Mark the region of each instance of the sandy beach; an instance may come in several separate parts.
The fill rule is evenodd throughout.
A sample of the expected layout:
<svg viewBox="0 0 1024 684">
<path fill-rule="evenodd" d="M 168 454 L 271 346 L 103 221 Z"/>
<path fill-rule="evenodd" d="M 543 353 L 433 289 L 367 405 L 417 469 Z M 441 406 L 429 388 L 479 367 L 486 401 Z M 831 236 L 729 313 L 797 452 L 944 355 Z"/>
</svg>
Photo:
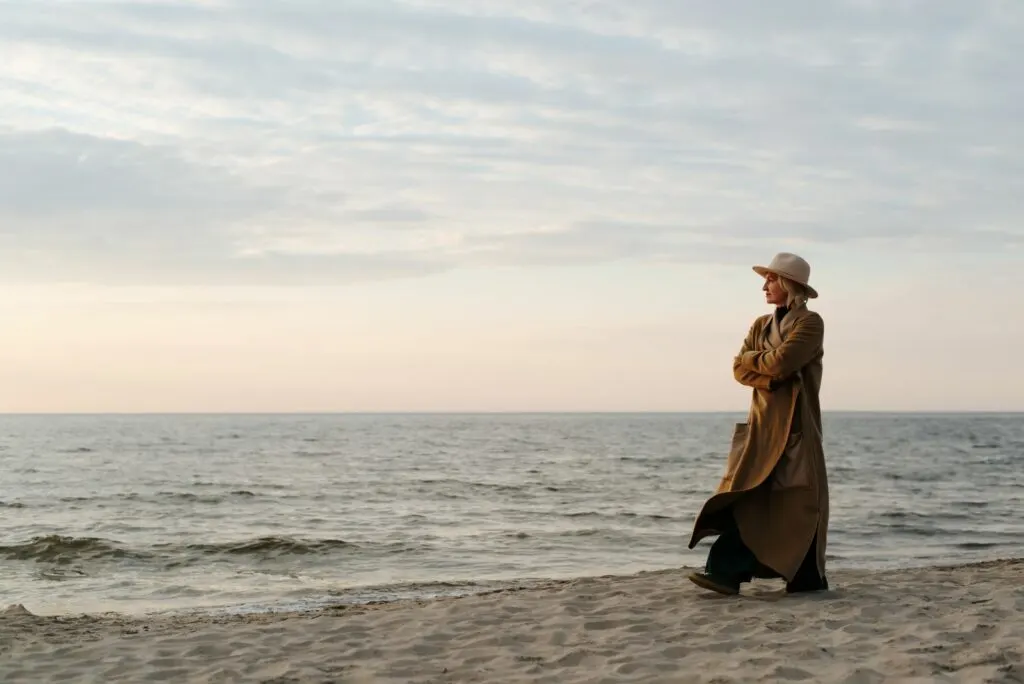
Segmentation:
<svg viewBox="0 0 1024 684">
<path fill-rule="evenodd" d="M 777 582 L 753 583 L 737 598 L 705 593 L 686 580 L 687 569 L 645 573 L 634 576 L 589 578 L 467 597 L 326 608 L 314 612 L 219 616 L 37 616 L 21 605 L 10 605 L 0 617 L 0 679 L 6 682 L 90 681 L 289 682 L 546 682 L 565 684 L 588 682 L 1024 682 L 1024 559 L 890 572 L 834 571 L 831 592 L 788 597 Z"/>
</svg>

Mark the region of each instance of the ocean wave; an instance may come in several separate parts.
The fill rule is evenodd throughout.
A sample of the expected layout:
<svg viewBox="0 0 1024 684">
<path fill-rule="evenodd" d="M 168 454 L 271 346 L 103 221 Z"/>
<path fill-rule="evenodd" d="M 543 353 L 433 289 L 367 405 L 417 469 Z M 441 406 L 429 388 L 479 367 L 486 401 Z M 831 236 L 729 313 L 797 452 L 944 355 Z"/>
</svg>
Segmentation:
<svg viewBox="0 0 1024 684">
<path fill-rule="evenodd" d="M 130 500 L 147 500 L 155 502 L 159 502 L 163 500 L 182 501 L 197 503 L 218 504 L 239 497 L 247 498 L 256 497 L 255 493 L 249 490 L 241 489 L 219 494 L 213 494 L 203 495 L 187 492 L 161 491 L 155 495 L 146 497 L 135 494 L 123 495 L 123 498 Z"/>
<path fill-rule="evenodd" d="M 60 535 L 35 536 L 24 542 L 0 546 L 0 559 L 63 565 L 85 564 L 103 562 L 127 562 L 156 564 L 171 568 L 201 564 L 211 560 L 229 558 L 244 562 L 266 562 L 296 557 L 352 555 L 372 555 L 389 556 L 424 550 L 427 546 L 405 542 L 351 542 L 339 539 L 305 539 L 288 536 L 265 536 L 235 541 L 191 543 L 187 544 L 161 543 L 145 547 L 132 547 L 115 540 L 96 537 L 79 537 Z"/>
<path fill-rule="evenodd" d="M 328 554 L 343 550 L 360 548 L 359 544 L 337 539 L 322 539 L 306 540 L 290 537 L 268 536 L 237 542 L 188 544 L 184 548 L 189 551 L 213 555 L 279 556 L 286 555 L 304 556 Z"/>
<path fill-rule="evenodd" d="M 530 540 L 530 545 L 571 544 L 578 538 L 592 538 L 597 543 L 606 544 L 610 547 L 620 548 L 631 545 L 655 545 L 668 547 L 666 540 L 673 538 L 671 534 L 660 534 L 651 532 L 641 533 L 632 530 L 601 527 L 586 527 L 557 530 L 512 530 L 501 533 L 501 538 L 509 540 Z"/>
<path fill-rule="evenodd" d="M 187 484 L 190 487 L 205 488 L 230 488 L 243 487 L 241 483 L 234 483 L 227 481 L 216 482 L 196 479 Z M 244 486 L 245 488 L 273 490 L 283 490 L 290 489 L 291 485 L 276 483 L 252 483 Z"/>
<path fill-rule="evenodd" d="M 76 537 L 60 535 L 35 536 L 26 542 L 0 546 L 0 557 L 9 560 L 32 561 L 60 564 L 67 564 L 84 561 L 145 559 L 149 554 L 128 548 L 118 542 L 94 537 Z"/>
<path fill-rule="evenodd" d="M 676 517 L 658 514 L 647 514 L 632 512 L 604 513 L 595 511 L 581 511 L 571 513 L 563 514 L 562 517 L 573 518 L 623 519 L 634 519 L 650 521 L 663 521 L 676 520 Z"/>
<path fill-rule="evenodd" d="M 964 550 L 984 550 L 998 548 L 1008 546 L 1009 542 L 987 541 L 969 541 L 955 544 L 956 548 Z"/>
<path fill-rule="evenodd" d="M 89 575 L 80 568 L 62 565 L 46 566 L 38 572 L 38 577 L 45 580 L 52 581 L 63 581 L 80 579 Z"/>
<path fill-rule="evenodd" d="M 248 489 L 237 489 L 221 493 L 206 493 L 198 494 L 193 492 L 175 491 L 162 491 L 150 493 L 127 492 L 104 496 L 66 496 L 59 499 L 59 503 L 97 503 L 130 501 L 128 502 L 160 505 L 178 503 L 203 504 L 214 505 L 233 501 L 239 498 L 257 498 L 258 494 Z"/>
<path fill-rule="evenodd" d="M 432 486 L 451 486 L 472 491 L 506 493 L 513 493 L 522 492 L 525 488 L 521 485 L 497 483 L 480 482 L 469 480 L 462 480 L 450 478 L 426 478 L 417 481 L 417 484 Z M 429 487 L 425 488 L 420 488 L 420 491 L 429 491 Z"/>
<path fill-rule="evenodd" d="M 878 517 L 888 520 L 911 521 L 918 521 L 926 525 L 931 525 L 940 530 L 942 522 L 975 520 L 976 514 L 967 512 L 945 511 L 940 513 L 899 510 L 879 512 Z M 886 522 L 884 527 L 897 529 L 908 523 L 902 522 L 898 523 Z"/>
</svg>

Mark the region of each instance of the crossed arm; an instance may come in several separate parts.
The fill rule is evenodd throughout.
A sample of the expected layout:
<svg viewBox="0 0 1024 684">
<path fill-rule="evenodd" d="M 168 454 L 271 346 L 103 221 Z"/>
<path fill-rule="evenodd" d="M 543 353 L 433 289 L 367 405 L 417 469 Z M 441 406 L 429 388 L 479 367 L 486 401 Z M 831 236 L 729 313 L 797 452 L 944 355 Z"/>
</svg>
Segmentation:
<svg viewBox="0 0 1024 684">
<path fill-rule="evenodd" d="M 761 328 L 756 320 L 751 326 L 739 352 L 733 362 L 733 370 L 735 379 L 741 384 L 749 387 L 766 390 L 771 389 L 772 378 L 749 368 L 745 368 L 742 363 L 744 355 L 753 349 L 755 339 Z"/>
<path fill-rule="evenodd" d="M 751 327 L 740 351 L 733 361 L 734 378 L 743 385 L 762 389 L 774 389 L 777 384 L 789 378 L 815 357 L 821 347 L 824 330 L 823 319 L 816 313 L 809 313 L 796 322 L 782 344 L 775 349 L 759 351 L 754 351 L 754 341 L 760 329 L 756 322 Z"/>
</svg>

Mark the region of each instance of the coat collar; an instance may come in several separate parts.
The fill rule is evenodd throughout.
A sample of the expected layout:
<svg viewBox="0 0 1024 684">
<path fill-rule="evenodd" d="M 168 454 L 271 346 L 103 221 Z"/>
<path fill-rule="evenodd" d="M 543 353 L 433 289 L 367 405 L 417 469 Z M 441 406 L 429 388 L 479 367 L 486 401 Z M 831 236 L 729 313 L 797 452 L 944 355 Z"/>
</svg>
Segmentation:
<svg viewBox="0 0 1024 684">
<path fill-rule="evenodd" d="M 806 306 L 800 306 L 793 309 L 783 311 L 778 309 L 769 315 L 769 319 L 765 329 L 765 336 L 772 344 L 776 346 L 782 342 L 792 328 L 794 324 L 808 313 Z"/>
</svg>

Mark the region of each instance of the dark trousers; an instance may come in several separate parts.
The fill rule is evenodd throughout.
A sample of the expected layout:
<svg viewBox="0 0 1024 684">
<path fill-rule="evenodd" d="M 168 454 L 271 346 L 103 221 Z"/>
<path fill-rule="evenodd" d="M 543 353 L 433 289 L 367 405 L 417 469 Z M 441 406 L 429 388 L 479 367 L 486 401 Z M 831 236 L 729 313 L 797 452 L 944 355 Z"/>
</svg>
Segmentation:
<svg viewBox="0 0 1024 684">
<path fill-rule="evenodd" d="M 710 549 L 705 566 L 705 572 L 727 583 L 738 585 L 745 582 L 750 582 L 753 578 L 768 579 L 781 577 L 778 573 L 759 562 L 754 554 L 743 542 L 730 509 L 722 515 L 720 523 L 722 531 Z M 816 536 L 815 536 L 793 581 L 787 583 L 787 591 L 810 591 L 829 588 L 826 578 L 819 576 L 817 568 Z"/>
<path fill-rule="evenodd" d="M 723 530 L 710 549 L 705 566 L 706 573 L 731 584 L 737 584 L 750 581 L 754 576 L 759 564 L 754 554 L 743 542 L 731 511 L 726 511 L 722 518 L 722 523 Z"/>
</svg>

